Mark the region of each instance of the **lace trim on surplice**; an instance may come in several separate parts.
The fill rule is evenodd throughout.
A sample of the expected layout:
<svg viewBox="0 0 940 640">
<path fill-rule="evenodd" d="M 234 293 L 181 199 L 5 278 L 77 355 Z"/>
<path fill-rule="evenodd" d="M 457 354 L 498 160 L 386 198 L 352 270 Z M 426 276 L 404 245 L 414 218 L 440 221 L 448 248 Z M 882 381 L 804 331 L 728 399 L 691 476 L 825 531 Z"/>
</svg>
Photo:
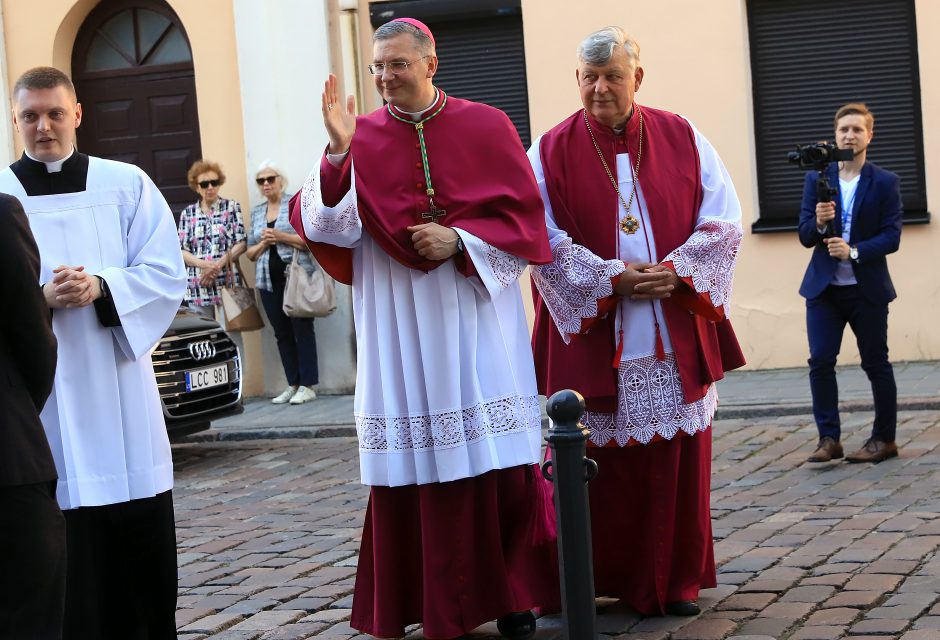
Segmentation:
<svg viewBox="0 0 940 640">
<path fill-rule="evenodd" d="M 632 439 L 646 445 L 657 435 L 670 441 L 680 430 L 690 435 L 707 430 L 717 407 L 717 393 L 713 384 L 703 398 L 690 404 L 685 404 L 675 354 L 668 353 L 664 361 L 652 356 L 621 362 L 618 372 L 617 411 L 613 414 L 609 413 L 585 412 L 581 422 L 590 429 L 590 441 L 598 446 L 606 446 L 612 439 L 620 446 L 624 446 Z"/>
<path fill-rule="evenodd" d="M 525 261 L 511 254 L 501 250 L 483 241 L 485 259 L 495 278 L 502 288 L 505 289 L 509 287 L 519 279 L 524 271 L 525 267 Z"/>
<path fill-rule="evenodd" d="M 349 198 L 349 202 L 338 212 L 332 207 L 328 207 L 323 203 L 320 182 L 320 169 L 318 165 L 310 174 L 304 184 L 301 194 L 301 214 L 308 224 L 309 228 L 315 231 L 327 234 L 339 234 L 357 226 L 358 222 L 358 211 L 355 198 Z M 325 211 L 333 212 L 332 215 L 324 215 Z"/>
<path fill-rule="evenodd" d="M 738 251 L 743 233 L 738 225 L 714 219 L 705 219 L 698 226 L 686 242 L 667 255 L 664 261 L 672 261 L 677 275 L 684 278 L 691 278 L 696 292 L 709 294 L 712 304 L 716 307 L 724 307 L 726 314 L 731 295 L 733 273 Z"/>
<path fill-rule="evenodd" d="M 570 342 L 570 336 L 580 334 L 583 319 L 596 317 L 598 313 L 597 301 L 613 294 L 611 279 L 625 270 L 623 262 L 616 260 L 603 260 L 581 245 L 575 245 L 571 238 L 565 238 L 553 248 L 553 260 L 551 264 L 534 266 L 531 270 L 532 277 L 565 343 Z"/>
<path fill-rule="evenodd" d="M 469 408 L 427 415 L 415 415 L 398 417 L 381 415 L 355 415 L 360 451 L 375 453 L 395 451 L 445 449 L 472 444 L 486 438 L 524 432 L 541 428 L 541 412 L 537 396 L 510 396 L 481 402 Z"/>
</svg>

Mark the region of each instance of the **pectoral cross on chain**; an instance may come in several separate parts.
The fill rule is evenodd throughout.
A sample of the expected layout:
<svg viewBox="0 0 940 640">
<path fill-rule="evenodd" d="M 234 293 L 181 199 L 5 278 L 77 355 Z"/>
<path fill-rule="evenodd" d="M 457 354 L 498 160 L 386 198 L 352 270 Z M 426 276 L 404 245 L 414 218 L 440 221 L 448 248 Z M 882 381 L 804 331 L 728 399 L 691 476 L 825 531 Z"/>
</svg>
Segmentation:
<svg viewBox="0 0 940 640">
<path fill-rule="evenodd" d="M 438 219 L 443 217 L 447 214 L 446 210 L 438 208 L 432 198 L 430 201 L 430 206 L 429 210 L 421 214 L 421 219 L 429 221 L 433 223 L 437 223 Z"/>
</svg>

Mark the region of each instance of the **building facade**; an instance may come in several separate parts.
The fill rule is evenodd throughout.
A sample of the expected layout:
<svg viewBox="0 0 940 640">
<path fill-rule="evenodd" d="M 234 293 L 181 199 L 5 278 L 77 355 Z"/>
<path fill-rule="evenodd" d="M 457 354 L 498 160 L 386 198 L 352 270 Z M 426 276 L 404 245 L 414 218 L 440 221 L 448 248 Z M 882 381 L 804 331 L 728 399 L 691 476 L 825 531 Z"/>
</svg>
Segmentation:
<svg viewBox="0 0 940 640">
<path fill-rule="evenodd" d="M 327 140 L 318 111 L 322 81 L 329 69 L 327 9 L 323 0 L 49 0 L 43 3 L 41 20 L 37 18 L 35 3 L 24 0 L 2 0 L 2 98 L 9 105 L 9 86 L 22 72 L 34 66 L 53 65 L 72 74 L 84 113 L 78 143 L 83 150 L 137 163 L 147 169 L 176 212 L 197 197 L 185 185 L 185 173 L 192 161 L 202 156 L 220 163 L 228 176 L 221 195 L 241 202 L 247 223 L 251 206 L 262 201 L 253 180 L 259 162 L 272 159 L 286 172 L 288 190 L 299 190 Z M 322 391 L 351 392 L 355 381 L 355 347 L 348 290 L 338 286 L 338 310 L 330 317 L 316 321 Z M 245 334 L 243 347 L 245 392 L 252 396 L 283 390 L 284 377 L 271 329 Z M 0 126 L 0 148 L 7 163 L 23 152 L 14 134 L 8 109 Z"/>
<path fill-rule="evenodd" d="M 731 173 L 745 212 L 745 230 L 735 282 L 731 315 L 751 368 L 804 366 L 807 355 L 804 302 L 796 293 L 809 256 L 787 224 L 785 207 L 777 225 L 769 203 L 776 166 L 767 160 L 775 110 L 761 102 L 767 78 L 792 82 L 792 90 L 775 93 L 773 107 L 785 106 L 779 121 L 793 125 L 788 109 L 819 119 L 819 135 L 831 137 L 831 115 L 842 102 L 866 98 L 866 82 L 844 100 L 809 89 L 842 72 L 809 46 L 818 40 L 812 33 L 759 31 L 761 9 L 789 11 L 781 20 L 804 17 L 830 0 L 716 0 L 706 3 L 690 0 L 598 0 L 577 6 L 563 0 L 205 0 L 45 0 L 40 21 L 33 1 L 2 0 L 2 42 L 0 46 L 0 93 L 9 105 L 9 84 L 30 66 L 53 65 L 73 74 L 85 112 L 79 145 L 91 152 L 137 162 L 150 172 L 177 209 L 196 196 L 185 189 L 185 167 L 200 156 L 221 162 L 229 178 L 221 195 L 241 201 L 246 214 L 261 199 L 253 183 L 256 165 L 269 158 L 285 169 L 289 190 L 299 189 L 327 142 L 319 107 L 324 78 L 333 70 L 364 112 L 381 105 L 364 65 L 370 61 L 372 27 L 398 14 L 427 20 L 440 39 L 441 81 L 455 95 L 491 102 L 509 112 L 524 141 L 531 140 L 579 108 L 574 51 L 582 36 L 607 24 L 621 25 L 639 41 L 646 75 L 637 101 L 687 116 L 713 142 Z M 905 96 L 917 108 L 897 107 L 898 116 L 876 120 L 871 159 L 897 172 L 876 154 L 883 139 L 884 156 L 911 160 L 912 203 L 899 252 L 888 259 L 900 298 L 890 307 L 889 340 L 893 360 L 940 359 L 940 332 L 932 331 L 929 311 L 940 309 L 940 289 L 932 259 L 940 234 L 928 217 L 940 190 L 940 126 L 926 116 L 940 109 L 940 43 L 927 37 L 927 25 L 940 23 L 940 5 L 929 0 L 896 0 L 876 3 L 902 12 L 892 18 L 899 29 L 908 28 L 916 48 L 906 76 L 890 66 L 881 78 L 906 80 L 888 96 Z M 348 290 L 340 286 L 337 313 L 316 322 L 323 392 L 350 392 L 355 382 L 355 344 Z M 281 390 L 284 380 L 271 331 L 245 334 L 245 391 L 253 396 Z M 870 33 L 872 42 L 897 41 L 878 32 L 894 22 L 865 13 L 868 0 L 839 10 L 855 21 L 854 34 Z M 0 123 L 0 160 L 11 161 L 21 152 L 8 110 Z M 781 37 L 781 50 L 802 52 L 813 64 L 798 60 L 778 67 L 757 44 L 757 37 L 772 44 Z M 902 128 L 910 126 L 921 153 L 919 160 L 891 146 Z M 857 54 L 874 72 L 895 53 L 872 54 L 867 48 Z M 895 108 L 891 100 L 875 95 L 868 100 L 876 116 Z M 849 333 L 843 346 L 843 362 L 857 361 L 857 350 Z M 780 180 L 801 182 L 799 169 L 791 168 Z M 822 15 L 819 26 L 828 34 L 838 29 Z M 799 211 L 799 185 L 793 193 L 793 214 Z M 792 139 L 794 145 L 819 138 Z M 837 52 L 852 45 L 835 43 Z"/>
</svg>

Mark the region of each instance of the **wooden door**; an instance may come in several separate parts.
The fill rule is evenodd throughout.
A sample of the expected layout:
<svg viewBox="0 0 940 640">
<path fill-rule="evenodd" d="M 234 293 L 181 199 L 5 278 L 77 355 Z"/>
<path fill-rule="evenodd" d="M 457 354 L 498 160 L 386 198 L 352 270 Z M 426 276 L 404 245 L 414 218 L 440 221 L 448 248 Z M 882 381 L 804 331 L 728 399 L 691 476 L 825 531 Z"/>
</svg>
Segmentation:
<svg viewBox="0 0 940 640">
<path fill-rule="evenodd" d="M 181 23 L 170 7 L 160 0 L 106 0 L 91 12 L 79 31 L 73 54 L 73 79 L 83 110 L 83 122 L 78 131 L 78 146 L 84 153 L 136 164 L 148 174 L 162 192 L 176 217 L 184 207 L 195 201 L 196 195 L 188 188 L 186 176 L 189 166 L 201 156 L 194 73 L 190 46 Z"/>
</svg>

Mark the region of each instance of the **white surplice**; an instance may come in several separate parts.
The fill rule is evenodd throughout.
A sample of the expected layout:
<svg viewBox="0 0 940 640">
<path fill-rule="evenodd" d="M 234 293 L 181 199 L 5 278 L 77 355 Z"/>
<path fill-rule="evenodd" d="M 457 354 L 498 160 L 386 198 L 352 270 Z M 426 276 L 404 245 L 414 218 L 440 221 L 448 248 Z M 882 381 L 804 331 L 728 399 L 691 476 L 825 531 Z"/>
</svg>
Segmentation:
<svg viewBox="0 0 940 640">
<path fill-rule="evenodd" d="M 555 221 L 548 194 L 540 154 L 540 138 L 534 141 L 528 152 L 546 209 L 546 221 L 554 262 L 532 268 L 533 278 L 561 335 L 566 342 L 581 331 L 582 320 L 598 315 L 597 301 L 613 294 L 611 278 L 623 272 L 625 263 L 672 261 L 678 276 L 691 278 L 696 292 L 709 295 L 712 303 L 728 312 L 734 266 L 742 234 L 741 209 L 731 178 L 714 148 L 693 125 L 696 147 L 700 159 L 703 196 L 694 231 L 686 242 L 665 256 L 657 256 L 651 220 L 642 188 L 639 184 L 629 212 L 640 221 L 640 229 L 632 235 L 622 231 L 618 222 L 628 214 L 618 198 L 618 214 L 610 233 L 619 234 L 619 260 L 605 260 L 575 242 Z M 656 436 L 670 440 L 680 431 L 691 435 L 709 428 L 719 399 L 713 384 L 703 398 L 693 403 L 685 403 L 678 368 L 660 302 L 621 300 L 615 311 L 615 336 L 623 327 L 623 350 L 618 371 L 617 412 L 613 413 L 586 412 L 581 422 L 591 429 L 591 441 L 601 447 L 613 440 L 622 447 L 632 440 L 646 445 Z M 634 186 L 629 153 L 616 154 L 618 186 L 626 201 Z M 655 357 L 655 319 L 658 319 L 666 357 L 664 361 Z M 608 189 L 612 188 L 598 159 L 597 173 Z"/>
<path fill-rule="evenodd" d="M 173 488 L 173 469 L 169 443 L 149 352 L 166 330 L 179 307 L 187 282 L 172 213 L 158 189 L 144 172 L 132 165 L 90 157 L 85 192 L 29 197 L 9 167 L 0 173 L 0 190 L 21 199 L 41 256 L 40 283 L 49 281 L 58 265 L 79 266 L 106 281 L 122 326 L 103 327 L 93 306 L 53 310 L 53 329 L 58 341 L 58 362 L 54 387 L 41 416 L 59 474 L 57 494 L 62 509 L 113 504 L 156 495 Z"/>
<path fill-rule="evenodd" d="M 352 296 L 358 348 L 355 418 L 358 432 L 362 483 L 369 485 L 396 486 L 448 481 L 477 476 L 488 471 L 538 462 L 541 443 L 541 420 L 528 331 L 518 280 L 527 263 L 456 227 L 479 276 L 464 277 L 450 260 L 428 273 L 405 267 L 383 251 L 363 228 L 358 214 L 354 170 L 351 189 L 334 208 L 323 205 L 319 164 L 304 184 L 300 210 L 307 239 L 352 249 L 353 273 Z"/>
</svg>

